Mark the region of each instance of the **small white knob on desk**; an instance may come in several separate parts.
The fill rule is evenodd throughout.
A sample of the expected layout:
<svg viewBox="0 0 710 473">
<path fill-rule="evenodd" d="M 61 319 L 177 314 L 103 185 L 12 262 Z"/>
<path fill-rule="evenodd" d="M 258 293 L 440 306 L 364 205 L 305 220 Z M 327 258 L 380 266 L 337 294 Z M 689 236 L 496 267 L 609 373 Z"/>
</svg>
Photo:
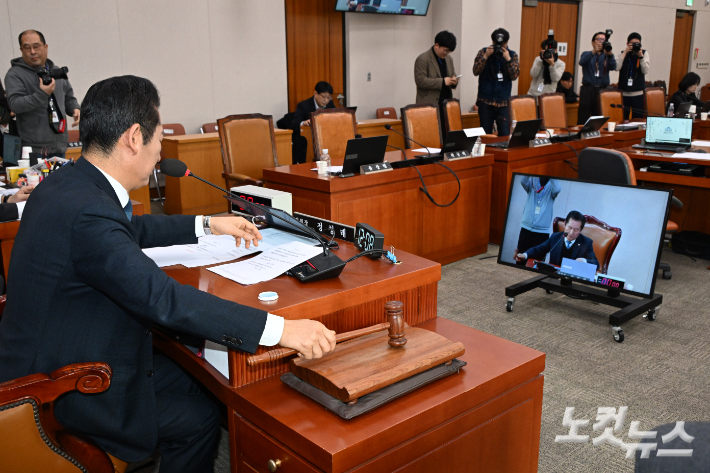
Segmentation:
<svg viewBox="0 0 710 473">
<path fill-rule="evenodd" d="M 274 460 L 269 460 L 267 464 L 270 472 L 276 472 L 276 471 L 281 464 L 281 461 L 278 459 Z"/>
</svg>

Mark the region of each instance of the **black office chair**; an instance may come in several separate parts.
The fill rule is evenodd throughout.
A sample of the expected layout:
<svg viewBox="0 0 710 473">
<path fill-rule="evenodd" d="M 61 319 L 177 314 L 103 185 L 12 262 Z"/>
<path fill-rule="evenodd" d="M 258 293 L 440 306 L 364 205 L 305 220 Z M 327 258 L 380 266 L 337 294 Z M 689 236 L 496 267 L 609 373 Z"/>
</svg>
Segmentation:
<svg viewBox="0 0 710 473">
<path fill-rule="evenodd" d="M 599 148 L 586 148 L 579 153 L 578 172 L 579 179 L 603 183 L 614 184 L 636 185 L 636 177 L 632 161 L 626 154 L 615 150 Z M 671 280 L 672 274 L 670 264 L 660 262 L 659 269 L 663 271 L 662 278 Z M 666 226 L 666 235 L 678 231 L 678 225 L 669 219 Z M 683 205 L 679 199 L 672 197 L 672 208 L 682 209 Z M 666 237 L 663 241 L 669 241 Z"/>
</svg>

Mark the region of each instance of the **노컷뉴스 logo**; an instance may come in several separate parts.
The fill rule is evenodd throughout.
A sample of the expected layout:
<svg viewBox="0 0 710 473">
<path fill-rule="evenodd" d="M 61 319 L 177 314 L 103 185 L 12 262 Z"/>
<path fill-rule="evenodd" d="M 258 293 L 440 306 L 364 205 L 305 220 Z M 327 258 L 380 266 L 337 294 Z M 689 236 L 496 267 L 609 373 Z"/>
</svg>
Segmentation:
<svg viewBox="0 0 710 473">
<path fill-rule="evenodd" d="M 592 426 L 593 432 L 603 431 L 600 435 L 592 439 L 593 447 L 606 443 L 625 449 L 627 459 L 634 458 L 635 451 L 639 450 L 641 459 L 649 458 L 654 450 L 657 457 L 688 457 L 692 456 L 693 449 L 658 448 L 659 444 L 666 444 L 679 437 L 689 444 L 693 441 L 694 437 L 685 433 L 685 421 L 676 421 L 675 427 L 668 433 L 660 437 L 661 442 L 651 443 L 626 443 L 613 434 L 623 431 L 625 418 L 628 408 L 627 406 L 621 406 L 618 410 L 614 407 L 598 407 L 596 421 Z M 588 427 L 590 420 L 586 419 L 573 419 L 575 407 L 567 407 L 564 414 L 562 424 L 569 429 L 569 433 L 565 435 L 557 435 L 555 439 L 556 443 L 586 443 L 591 435 L 580 434 L 580 429 Z M 657 431 L 639 431 L 640 421 L 632 421 L 627 436 L 632 439 L 656 439 Z M 613 421 L 614 427 L 609 426 Z"/>
</svg>

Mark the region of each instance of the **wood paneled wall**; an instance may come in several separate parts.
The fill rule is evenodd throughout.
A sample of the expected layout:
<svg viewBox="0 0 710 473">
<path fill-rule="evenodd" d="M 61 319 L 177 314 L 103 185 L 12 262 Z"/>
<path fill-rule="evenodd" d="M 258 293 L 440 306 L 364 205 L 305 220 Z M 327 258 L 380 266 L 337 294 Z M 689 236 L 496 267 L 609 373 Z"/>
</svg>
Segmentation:
<svg viewBox="0 0 710 473">
<path fill-rule="evenodd" d="M 689 63 L 691 51 L 692 34 L 694 17 L 694 12 L 686 12 L 681 19 L 676 16 L 671 65 L 670 79 L 668 86 L 668 94 L 671 95 L 677 90 L 678 84 L 689 71 Z"/>
<path fill-rule="evenodd" d="M 344 72 L 343 13 L 334 11 L 335 2 L 331 0 L 285 0 L 287 51 L 288 83 L 288 93 L 289 111 L 294 111 L 299 102 L 313 95 L 315 84 L 319 81 L 328 81 L 334 88 L 333 100 L 338 107 L 336 96 L 344 91 Z"/>
<path fill-rule="evenodd" d="M 558 42 L 567 43 L 567 55 L 559 57 L 565 64 L 565 70 L 575 74 L 576 43 L 578 18 L 578 4 L 540 1 L 537 7 L 529 7 L 523 6 L 522 11 L 520 62 L 521 73 L 519 78 L 518 95 L 526 95 L 531 83 L 530 70 L 534 60 L 539 55 L 541 42 L 547 38 L 549 28 L 554 30 L 555 38 Z"/>
</svg>

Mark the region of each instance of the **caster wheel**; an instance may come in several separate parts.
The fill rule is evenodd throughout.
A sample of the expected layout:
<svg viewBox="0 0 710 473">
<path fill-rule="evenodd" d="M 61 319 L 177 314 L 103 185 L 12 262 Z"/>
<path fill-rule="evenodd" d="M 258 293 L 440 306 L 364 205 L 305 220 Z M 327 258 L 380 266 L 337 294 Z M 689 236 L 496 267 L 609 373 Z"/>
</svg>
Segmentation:
<svg viewBox="0 0 710 473">
<path fill-rule="evenodd" d="M 554 292 L 553 290 L 547 289 L 546 288 L 546 293 L 549 295 L 553 294 Z"/>
<path fill-rule="evenodd" d="M 658 313 L 658 309 L 657 307 L 652 309 L 648 312 L 646 317 L 648 321 L 655 321 L 657 317 Z"/>
<path fill-rule="evenodd" d="M 670 271 L 663 271 L 662 276 L 663 279 L 670 280 L 672 277 L 672 272 Z"/>
<path fill-rule="evenodd" d="M 615 330 L 613 336 L 614 340 L 618 343 L 622 343 L 624 340 L 625 339 L 624 334 L 622 329 L 617 329 L 619 330 Z"/>
<path fill-rule="evenodd" d="M 510 298 L 509 298 L 506 304 L 506 308 L 507 312 L 512 312 L 514 307 L 515 299 L 516 298 L 512 297 Z"/>
</svg>

